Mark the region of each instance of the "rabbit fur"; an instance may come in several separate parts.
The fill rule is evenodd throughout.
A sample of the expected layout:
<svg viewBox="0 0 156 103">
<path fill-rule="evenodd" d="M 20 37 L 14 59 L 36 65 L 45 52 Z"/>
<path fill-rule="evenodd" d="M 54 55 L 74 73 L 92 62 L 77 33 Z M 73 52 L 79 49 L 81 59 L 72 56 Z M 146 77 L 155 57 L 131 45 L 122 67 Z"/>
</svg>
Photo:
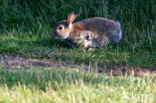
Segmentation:
<svg viewBox="0 0 156 103">
<path fill-rule="evenodd" d="M 70 15 L 69 13 L 67 20 L 62 21 L 55 24 L 53 28 L 52 35 L 53 38 L 58 38 L 69 45 L 73 47 L 77 46 L 87 48 L 94 48 L 106 46 L 109 43 L 115 43 L 119 42 L 122 38 L 122 32 L 120 24 L 118 21 L 116 22 L 112 20 L 100 17 L 97 17 L 85 19 L 75 23 L 72 22 L 75 20 L 76 16 L 76 14 L 72 13 Z"/>
</svg>

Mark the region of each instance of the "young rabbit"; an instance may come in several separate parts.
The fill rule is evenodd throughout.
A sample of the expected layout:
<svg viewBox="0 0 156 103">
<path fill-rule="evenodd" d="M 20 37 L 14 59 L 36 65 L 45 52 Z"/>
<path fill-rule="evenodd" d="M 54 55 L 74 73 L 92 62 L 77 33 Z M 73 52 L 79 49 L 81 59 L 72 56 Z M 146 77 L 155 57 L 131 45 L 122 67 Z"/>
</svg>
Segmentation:
<svg viewBox="0 0 156 103">
<path fill-rule="evenodd" d="M 52 33 L 52 37 L 54 38 L 58 38 L 64 42 L 65 42 L 69 45 L 73 47 L 75 46 L 79 46 L 87 48 L 95 48 L 105 46 L 109 43 L 113 43 L 118 42 L 122 39 L 122 33 L 120 25 L 120 23 L 118 22 L 113 21 L 105 18 L 99 17 L 85 19 L 80 21 L 73 24 L 73 21 L 76 19 L 77 15 L 73 13 L 71 13 L 70 15 L 69 13 L 67 20 L 61 21 L 54 25 Z"/>
</svg>

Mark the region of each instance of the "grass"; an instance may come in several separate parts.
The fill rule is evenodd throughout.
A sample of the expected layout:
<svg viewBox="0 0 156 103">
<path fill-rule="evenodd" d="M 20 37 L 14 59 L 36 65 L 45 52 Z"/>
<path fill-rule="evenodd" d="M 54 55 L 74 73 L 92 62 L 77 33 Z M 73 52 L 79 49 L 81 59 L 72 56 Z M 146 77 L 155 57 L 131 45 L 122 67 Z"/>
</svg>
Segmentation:
<svg viewBox="0 0 156 103">
<path fill-rule="evenodd" d="M 57 68 L 58 69 L 50 70 L 43 69 L 41 70 L 6 70 L 0 70 L 0 84 L 1 86 L 0 91 L 1 93 L 0 98 L 0 102 L 5 103 L 27 102 L 32 103 L 46 103 L 59 103 L 95 103 L 96 102 L 101 103 L 105 102 L 114 103 L 132 103 L 130 102 L 139 103 L 154 103 L 156 100 L 156 96 L 155 98 L 156 92 L 156 83 L 155 78 L 150 78 L 134 77 L 133 75 L 129 76 L 120 76 L 116 77 L 112 76 L 105 76 L 97 74 L 93 72 L 84 73 L 78 69 L 74 69 L 72 70 L 68 68 L 61 69 Z"/>
<path fill-rule="evenodd" d="M 126 65 L 136 67 L 141 67 L 156 70 L 156 17 L 155 13 L 156 7 L 156 0 L 89 0 L 37 0 L 0 0 L 0 55 L 17 56 L 28 58 L 32 58 L 53 61 L 61 61 L 73 64 L 100 65 L 98 66 L 105 67 L 115 65 L 121 66 Z M 0 65 L 0 102 L 4 103 L 13 102 L 22 103 L 20 102 L 39 103 L 46 103 L 50 102 L 55 103 L 83 103 L 81 102 L 90 103 L 132 103 L 130 102 L 139 103 L 156 103 L 156 81 L 154 77 L 136 77 L 132 75 L 128 76 L 106 76 L 92 72 L 86 73 L 77 69 L 73 70 L 70 68 L 57 68 L 53 70 L 49 70 L 45 69 L 41 70 L 7 70 Z M 73 12 L 78 13 L 80 8 L 82 8 L 81 16 L 76 21 L 91 17 L 101 16 L 121 22 L 123 34 L 123 38 L 120 43 L 108 45 L 106 48 L 101 48 L 91 52 L 85 51 L 81 48 L 71 48 L 65 44 L 57 40 L 53 40 L 50 35 L 54 23 L 66 19 L 68 13 Z"/>
</svg>

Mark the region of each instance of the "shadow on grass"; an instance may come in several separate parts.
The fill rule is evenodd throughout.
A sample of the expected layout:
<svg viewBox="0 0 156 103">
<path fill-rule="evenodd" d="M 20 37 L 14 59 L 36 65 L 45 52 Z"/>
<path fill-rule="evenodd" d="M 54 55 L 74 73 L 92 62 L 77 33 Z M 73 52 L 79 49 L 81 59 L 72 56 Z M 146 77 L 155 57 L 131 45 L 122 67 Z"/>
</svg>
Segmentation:
<svg viewBox="0 0 156 103">
<path fill-rule="evenodd" d="M 37 40 L 31 41 L 33 40 L 29 41 L 25 41 L 12 39 L 10 40 L 0 41 L 0 53 L 3 54 L 13 55 L 16 54 L 18 55 L 18 52 L 25 51 L 34 50 L 35 52 L 35 48 L 37 50 L 45 50 L 45 48 L 50 50 L 50 49 L 55 50 L 55 49 L 64 48 L 68 49 L 70 48 L 67 44 L 63 43 L 62 42 L 58 40 L 46 39 Z"/>
</svg>

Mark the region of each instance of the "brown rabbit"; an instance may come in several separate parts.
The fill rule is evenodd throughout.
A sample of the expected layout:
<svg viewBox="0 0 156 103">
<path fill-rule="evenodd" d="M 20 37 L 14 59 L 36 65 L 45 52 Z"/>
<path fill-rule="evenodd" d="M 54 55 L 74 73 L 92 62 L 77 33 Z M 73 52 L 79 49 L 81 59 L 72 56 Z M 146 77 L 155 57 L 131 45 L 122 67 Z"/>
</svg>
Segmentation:
<svg viewBox="0 0 156 103">
<path fill-rule="evenodd" d="M 52 37 L 54 38 L 58 38 L 63 41 L 67 43 L 69 45 L 73 47 L 74 46 L 79 46 L 87 48 L 92 48 L 101 47 L 106 45 L 109 43 L 118 42 L 120 41 L 122 37 L 122 33 L 120 25 L 120 23 L 118 22 L 113 21 L 105 18 L 99 17 L 85 19 L 80 21 L 73 24 L 73 22 L 77 16 L 76 14 L 72 13 L 70 15 L 69 13 L 67 20 L 61 21 L 54 25 L 52 33 Z"/>
</svg>

